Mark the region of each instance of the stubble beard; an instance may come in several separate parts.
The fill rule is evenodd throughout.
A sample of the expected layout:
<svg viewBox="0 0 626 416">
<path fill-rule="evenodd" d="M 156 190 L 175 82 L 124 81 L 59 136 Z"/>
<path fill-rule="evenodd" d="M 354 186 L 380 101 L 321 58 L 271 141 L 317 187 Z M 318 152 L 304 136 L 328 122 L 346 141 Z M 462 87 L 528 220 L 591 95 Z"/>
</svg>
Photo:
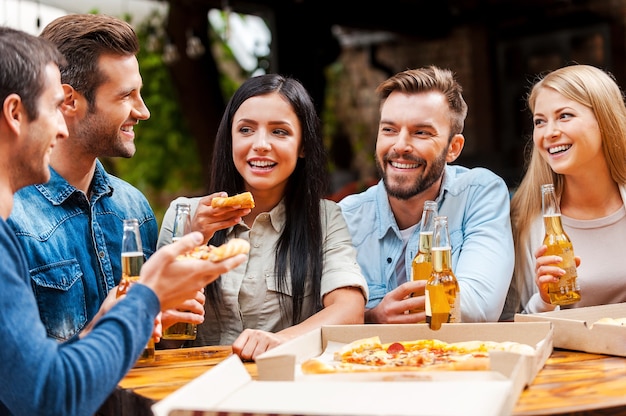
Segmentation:
<svg viewBox="0 0 626 416">
<path fill-rule="evenodd" d="M 382 163 L 377 154 L 375 158 L 378 175 L 382 178 L 387 194 L 391 197 L 403 200 L 407 200 L 427 190 L 441 178 L 445 169 L 447 149 L 445 149 L 440 155 L 429 164 L 422 158 L 404 157 L 406 159 L 426 166 L 425 170 L 411 181 L 411 178 L 403 176 L 395 179 L 393 185 L 386 172 L 386 167 L 390 159 L 397 157 L 397 155 L 390 154 L 384 155 Z"/>
<path fill-rule="evenodd" d="M 129 158 L 133 157 L 136 149 L 134 143 L 126 143 L 121 139 L 119 129 L 112 124 L 108 123 L 95 112 L 90 112 L 81 122 L 76 132 L 76 136 L 82 138 L 84 148 L 97 157 L 116 157 Z"/>
</svg>

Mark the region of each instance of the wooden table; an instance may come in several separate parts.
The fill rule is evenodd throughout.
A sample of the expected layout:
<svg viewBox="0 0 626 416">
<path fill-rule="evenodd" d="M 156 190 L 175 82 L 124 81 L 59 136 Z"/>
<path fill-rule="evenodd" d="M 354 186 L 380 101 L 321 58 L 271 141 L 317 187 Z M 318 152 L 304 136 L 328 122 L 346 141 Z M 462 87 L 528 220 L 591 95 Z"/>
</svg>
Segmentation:
<svg viewBox="0 0 626 416">
<path fill-rule="evenodd" d="M 626 358 L 555 349 L 551 356 L 532 384 L 522 394 L 514 410 L 514 415 L 626 415 Z M 156 351 L 155 363 L 147 367 L 132 369 L 120 383 L 118 388 L 96 415 L 102 416 L 119 415 L 152 416 L 150 406 L 216 365 L 232 353 L 229 346 L 218 346 Z M 246 363 L 246 367 L 253 378 L 257 376 L 256 364 Z"/>
</svg>

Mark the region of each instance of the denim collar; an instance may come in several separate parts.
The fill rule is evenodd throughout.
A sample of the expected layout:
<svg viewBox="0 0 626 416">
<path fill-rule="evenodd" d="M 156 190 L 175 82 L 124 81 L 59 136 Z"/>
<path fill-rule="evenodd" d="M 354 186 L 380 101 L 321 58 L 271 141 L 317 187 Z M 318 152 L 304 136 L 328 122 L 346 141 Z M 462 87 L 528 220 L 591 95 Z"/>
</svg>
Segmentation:
<svg viewBox="0 0 626 416">
<path fill-rule="evenodd" d="M 82 192 L 71 185 L 59 174 L 50 166 L 50 179 L 47 183 L 35 185 L 41 194 L 54 205 L 60 205 L 68 199 L 74 192 Z M 92 179 L 92 194 L 91 199 L 95 200 L 104 195 L 111 195 L 114 189 L 111 185 L 108 173 L 107 173 L 99 160 L 96 160 L 94 175 Z"/>
</svg>

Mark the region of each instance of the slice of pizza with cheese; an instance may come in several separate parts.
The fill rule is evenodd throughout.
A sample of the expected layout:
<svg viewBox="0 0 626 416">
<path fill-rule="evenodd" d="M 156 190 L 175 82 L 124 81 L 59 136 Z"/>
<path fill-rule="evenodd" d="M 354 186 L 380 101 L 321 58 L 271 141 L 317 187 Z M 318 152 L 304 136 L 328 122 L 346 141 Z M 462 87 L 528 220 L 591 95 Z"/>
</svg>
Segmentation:
<svg viewBox="0 0 626 416">
<path fill-rule="evenodd" d="M 318 357 L 307 360 L 301 364 L 303 374 L 319 374 L 376 371 L 474 371 L 489 370 L 489 352 L 494 351 L 506 351 L 528 355 L 535 355 L 535 349 L 528 345 L 515 342 L 475 341 L 469 341 L 449 343 L 436 339 L 423 339 L 388 343 L 382 344 L 379 337 L 375 336 L 354 341 L 345 345 L 333 354 L 335 359 L 331 362 L 325 361 Z"/>
</svg>

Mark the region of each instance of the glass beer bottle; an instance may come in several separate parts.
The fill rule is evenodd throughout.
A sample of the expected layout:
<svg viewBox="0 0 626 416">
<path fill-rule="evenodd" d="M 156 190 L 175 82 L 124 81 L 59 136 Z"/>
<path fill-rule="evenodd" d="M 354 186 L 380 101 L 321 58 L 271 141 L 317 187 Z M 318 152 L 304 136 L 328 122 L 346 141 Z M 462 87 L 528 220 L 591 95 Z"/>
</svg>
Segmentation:
<svg viewBox="0 0 626 416">
<path fill-rule="evenodd" d="M 570 239 L 564 230 L 562 226 L 560 207 L 557 201 L 553 184 L 544 184 L 541 186 L 542 196 L 542 211 L 545 229 L 545 236 L 543 242 L 547 247 L 547 251 L 544 255 L 555 255 L 561 257 L 562 261 L 556 265 L 567 272 L 560 277 L 558 282 L 548 284 L 548 293 L 551 303 L 555 305 L 567 305 L 575 303 L 581 300 L 580 289 L 577 282 L 577 273 L 573 247 Z"/>
<path fill-rule="evenodd" d="M 460 315 L 460 292 L 457 280 L 452 270 L 451 261 L 451 246 L 448 228 L 447 217 L 443 216 L 439 216 L 435 218 L 435 222 L 431 252 L 433 268 L 431 275 L 427 282 L 425 291 L 426 313 L 426 321 L 432 330 L 437 330 L 441 328 L 442 323 L 449 323 L 461 322 Z"/>
<path fill-rule="evenodd" d="M 176 208 L 175 220 L 174 220 L 172 240 L 174 242 L 178 240 L 183 236 L 191 231 L 191 225 L 190 204 L 185 202 L 181 203 L 177 203 Z M 197 327 L 196 324 L 184 322 L 179 322 L 164 330 L 162 337 L 165 340 L 196 340 Z"/>
<path fill-rule="evenodd" d="M 124 295 L 127 291 L 131 284 L 139 279 L 140 271 L 144 261 L 141 237 L 139 231 L 138 219 L 126 219 L 123 224 L 122 255 L 122 278 L 116 293 L 117 297 Z M 146 347 L 138 359 L 136 365 L 148 364 L 153 362 L 155 357 L 155 345 L 152 336 L 151 336 Z"/>
<path fill-rule="evenodd" d="M 437 215 L 437 202 L 428 200 L 424 204 L 418 243 L 418 249 L 416 254 L 412 261 L 411 276 L 412 280 L 428 280 L 432 271 L 432 261 L 431 250 L 434 225 L 434 219 Z M 418 310 L 411 310 L 410 313 L 418 312 Z"/>
</svg>

